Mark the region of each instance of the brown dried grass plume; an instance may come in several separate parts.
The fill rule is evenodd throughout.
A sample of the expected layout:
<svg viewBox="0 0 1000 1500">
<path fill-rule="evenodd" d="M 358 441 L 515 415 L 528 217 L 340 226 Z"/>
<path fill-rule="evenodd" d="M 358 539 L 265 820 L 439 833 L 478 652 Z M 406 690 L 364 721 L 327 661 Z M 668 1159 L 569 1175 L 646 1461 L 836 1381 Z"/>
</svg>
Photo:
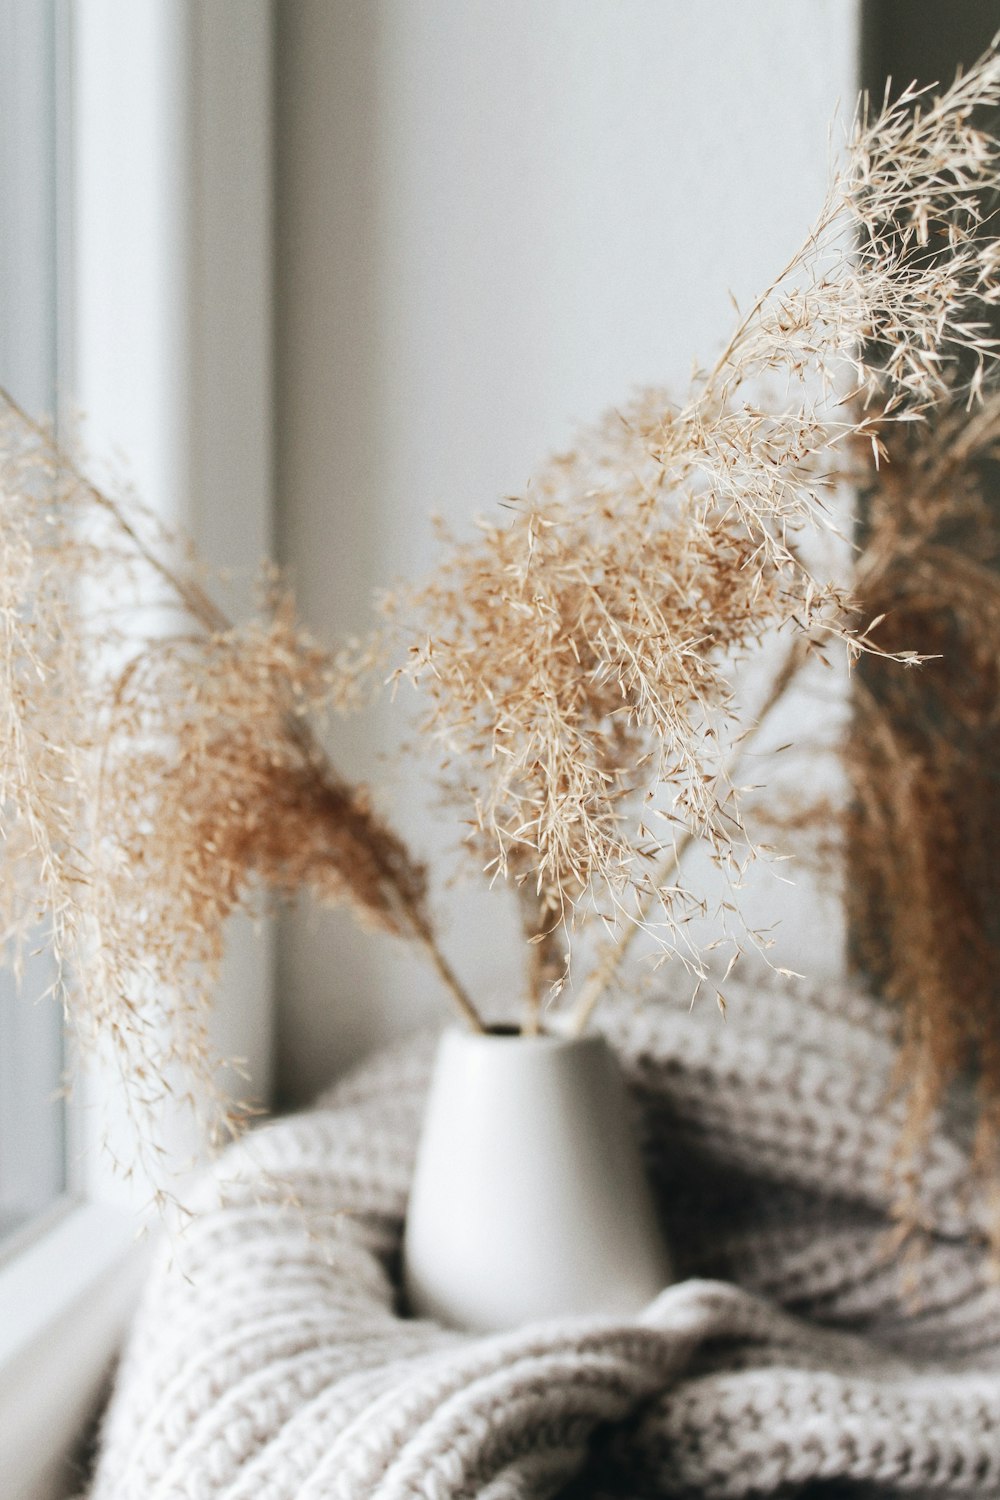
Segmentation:
<svg viewBox="0 0 1000 1500">
<path fill-rule="evenodd" d="M 848 812 L 846 890 L 857 962 L 899 1010 L 904 1036 L 903 1076 L 910 1098 L 911 1145 L 917 1146 L 950 1085 L 964 1076 L 974 1081 L 979 1097 L 978 1160 L 992 1184 L 1000 1181 L 1000 873 L 995 853 L 1000 817 L 1000 523 L 994 498 L 1000 449 L 1000 395 L 993 393 L 972 415 L 960 405 L 930 424 L 886 430 L 890 462 L 866 485 L 864 545 L 857 568 L 857 588 L 866 608 L 885 616 L 877 633 L 889 649 L 904 639 L 929 657 L 917 673 L 900 673 L 879 658 L 866 659 L 858 676 L 846 759 L 855 798 Z"/>
<path fill-rule="evenodd" d="M 46 431 L 6 396 L 0 418 L 0 803 L 5 850 L 2 893 L 9 956 L 19 971 L 27 945 L 49 947 L 57 967 L 56 987 L 74 1032 L 87 1048 L 109 1057 L 137 1121 L 136 1146 L 155 1157 L 158 1135 L 151 1122 L 164 1092 L 185 1100 L 209 1135 L 227 1128 L 234 1107 L 218 1089 L 219 1065 L 208 1024 L 228 916 L 238 909 L 259 913 L 269 893 L 310 889 L 322 904 L 347 906 L 367 926 L 414 941 L 427 952 L 459 1004 L 470 1004 L 436 944 L 427 907 L 425 871 L 376 812 L 365 788 L 349 784 L 331 764 L 310 727 L 333 702 L 342 684 L 336 661 L 295 624 L 288 602 L 268 596 L 256 618 L 236 628 L 224 617 L 175 541 L 133 502 L 120 502 L 92 484 Z"/>
</svg>

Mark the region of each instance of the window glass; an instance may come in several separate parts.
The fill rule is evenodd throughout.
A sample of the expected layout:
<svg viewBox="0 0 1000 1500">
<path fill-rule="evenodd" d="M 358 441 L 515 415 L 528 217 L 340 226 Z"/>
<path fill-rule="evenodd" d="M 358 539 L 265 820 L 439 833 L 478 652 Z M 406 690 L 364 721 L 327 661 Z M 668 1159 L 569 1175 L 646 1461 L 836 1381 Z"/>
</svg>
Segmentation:
<svg viewBox="0 0 1000 1500">
<path fill-rule="evenodd" d="M 0 384 L 33 413 L 54 413 L 59 384 L 57 322 L 58 256 L 56 0 L 0 0 L 0 273 Z M 44 953 L 29 961 L 19 990 L 7 962 L 0 963 L 0 1240 L 44 1209 L 65 1188 L 65 1107 L 59 1095 L 63 1064 L 62 1022 L 58 1006 L 45 993 L 51 981 L 52 964 Z"/>
</svg>

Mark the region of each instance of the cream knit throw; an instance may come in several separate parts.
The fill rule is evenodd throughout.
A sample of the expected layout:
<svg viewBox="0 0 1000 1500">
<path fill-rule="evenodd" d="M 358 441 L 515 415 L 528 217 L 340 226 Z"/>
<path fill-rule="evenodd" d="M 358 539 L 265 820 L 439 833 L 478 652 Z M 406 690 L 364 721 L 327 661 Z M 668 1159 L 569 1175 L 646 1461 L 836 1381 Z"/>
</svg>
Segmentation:
<svg viewBox="0 0 1000 1500">
<path fill-rule="evenodd" d="M 966 1196 L 966 1160 L 944 1131 L 934 1136 L 922 1181 L 929 1242 L 905 1272 L 886 1255 L 888 1182 L 899 1116 L 885 1101 L 894 1053 L 877 1008 L 855 993 L 806 996 L 764 985 L 732 990 L 727 1023 L 710 1004 L 610 1008 L 603 1017 L 632 1084 L 682 1279 L 631 1323 L 579 1320 L 531 1326 L 502 1336 L 470 1337 L 399 1316 L 394 1283 L 400 1226 L 432 1044 L 425 1039 L 380 1058 L 333 1090 L 314 1111 L 268 1125 L 227 1154 L 204 1187 L 204 1209 L 154 1271 L 125 1353 L 103 1435 L 91 1500 L 523 1500 L 523 1496 L 733 1496 L 816 1493 L 1000 1496 L 1000 1297 L 978 1249 L 985 1212 Z"/>
</svg>

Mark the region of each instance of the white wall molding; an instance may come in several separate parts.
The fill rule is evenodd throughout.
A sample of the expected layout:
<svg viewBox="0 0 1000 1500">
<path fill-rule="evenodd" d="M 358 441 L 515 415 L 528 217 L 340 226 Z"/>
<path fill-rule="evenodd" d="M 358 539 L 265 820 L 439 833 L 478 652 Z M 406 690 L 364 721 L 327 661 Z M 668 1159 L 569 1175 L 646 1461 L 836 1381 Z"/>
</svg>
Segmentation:
<svg viewBox="0 0 1000 1500">
<path fill-rule="evenodd" d="M 68 119 L 60 124 L 57 154 L 61 172 L 60 392 L 65 414 L 82 414 L 83 436 L 98 474 L 126 479 L 164 520 L 191 532 L 209 561 L 236 569 L 233 599 L 248 599 L 251 575 L 272 544 L 271 477 L 271 0 L 205 4 L 197 0 L 57 0 Z M 50 1500 L 81 1483 L 66 1462 L 96 1401 L 135 1292 L 140 1263 L 131 1244 L 144 1191 L 117 1180 L 99 1146 L 103 1132 L 129 1129 L 109 1076 L 85 1089 L 74 1156 L 77 1200 L 28 1247 L 0 1267 L 0 1468 L 4 1496 L 15 1500 Z M 271 936 L 235 925 L 218 998 L 218 1040 L 225 1054 L 248 1059 L 255 1098 L 269 1095 L 272 1045 Z M 27 1298 L 31 1318 L 14 1315 Z"/>
<path fill-rule="evenodd" d="M 76 0 L 72 15 L 72 367 L 68 388 L 82 417 L 84 441 L 98 474 L 129 485 L 166 523 L 191 533 L 208 563 L 234 571 L 225 602 L 237 611 L 250 600 L 253 576 L 272 548 L 271 181 L 271 0 L 241 0 L 240 6 L 199 4 L 196 0 Z M 214 1026 L 221 1054 L 245 1060 L 254 1098 L 265 1103 L 270 1094 L 272 971 L 270 930 L 232 923 Z M 90 1172 L 100 1175 L 102 1192 L 114 1195 L 120 1188 L 92 1150 Z"/>
</svg>

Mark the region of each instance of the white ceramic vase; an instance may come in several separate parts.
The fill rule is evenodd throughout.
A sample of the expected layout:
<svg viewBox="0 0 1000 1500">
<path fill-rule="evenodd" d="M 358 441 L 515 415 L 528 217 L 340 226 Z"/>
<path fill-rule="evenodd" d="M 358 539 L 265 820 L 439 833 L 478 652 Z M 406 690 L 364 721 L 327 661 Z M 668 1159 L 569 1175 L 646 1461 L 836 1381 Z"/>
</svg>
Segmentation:
<svg viewBox="0 0 1000 1500">
<path fill-rule="evenodd" d="M 442 1038 L 432 1079 L 414 1175 L 403 1246 L 405 1284 L 410 1313 L 471 1330 L 502 1330 L 535 1320 L 578 1314 L 630 1315 L 645 1307 L 671 1279 L 671 1270 L 632 1127 L 628 1100 L 614 1056 L 600 1035 L 572 1038 L 449 1031 Z"/>
</svg>

